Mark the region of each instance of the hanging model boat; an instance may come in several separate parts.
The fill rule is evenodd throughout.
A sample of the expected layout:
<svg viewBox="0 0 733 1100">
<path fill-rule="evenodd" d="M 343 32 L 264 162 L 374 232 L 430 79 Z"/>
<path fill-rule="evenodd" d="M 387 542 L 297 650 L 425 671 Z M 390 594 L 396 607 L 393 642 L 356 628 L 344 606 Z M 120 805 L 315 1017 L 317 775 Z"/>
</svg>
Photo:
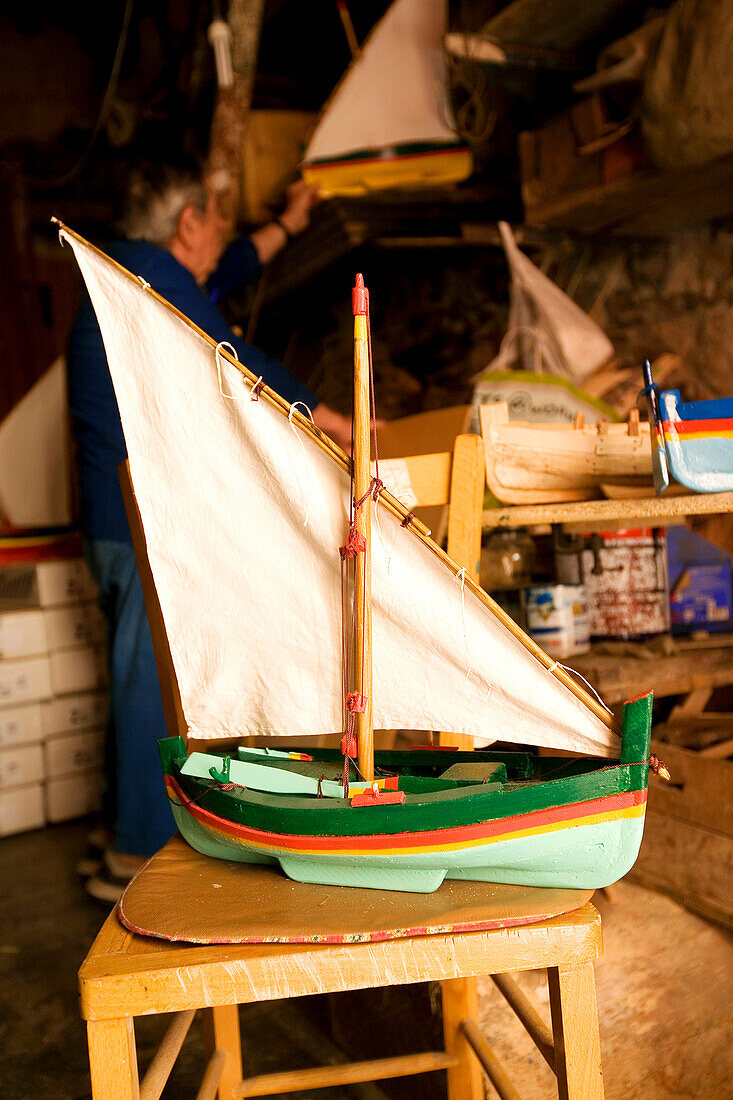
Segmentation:
<svg viewBox="0 0 733 1100">
<path fill-rule="evenodd" d="M 625 424 L 601 422 L 586 427 L 580 414 L 574 424 L 561 423 L 555 424 L 511 421 L 506 402 L 480 405 L 479 412 L 485 452 L 487 484 L 499 501 L 510 504 L 526 504 L 591 499 L 606 492 L 615 496 L 633 495 L 644 489 L 652 490 L 652 455 L 649 424 L 640 422 L 635 409 Z"/>
<path fill-rule="evenodd" d="M 643 367 L 644 386 L 643 393 L 646 397 L 650 420 L 655 427 L 654 450 L 654 480 L 657 493 L 663 492 L 673 479 L 694 491 L 704 493 L 728 491 L 733 490 L 733 397 L 688 403 L 683 403 L 678 390 L 659 390 L 653 380 L 650 362 L 646 360 Z"/>
<path fill-rule="evenodd" d="M 127 442 L 130 469 L 175 680 L 177 734 L 159 744 L 173 813 L 184 837 L 204 854 L 235 860 L 276 862 L 295 880 L 431 892 L 446 876 L 544 886 L 603 886 L 625 874 L 636 858 L 643 830 L 649 766 L 651 695 L 625 705 L 620 742 L 610 712 L 534 644 L 442 550 L 370 472 L 367 296 L 358 276 L 355 291 L 355 379 L 354 461 L 152 290 L 64 227 L 60 235 L 73 246 L 100 321 Z M 525 745 L 558 747 L 586 758 L 540 757 L 531 752 L 423 750 L 372 752 L 372 729 L 442 730 Z M 303 738 L 343 732 L 342 750 L 282 751 L 228 745 L 255 736 Z"/>
<path fill-rule="evenodd" d="M 434 186 L 457 182 L 470 176 L 473 166 L 471 151 L 457 139 L 449 107 L 443 39 L 446 29 L 446 0 L 396 0 L 371 33 L 327 103 L 305 153 L 302 174 L 305 181 L 318 187 L 321 195 L 358 195 L 382 188 Z"/>
</svg>

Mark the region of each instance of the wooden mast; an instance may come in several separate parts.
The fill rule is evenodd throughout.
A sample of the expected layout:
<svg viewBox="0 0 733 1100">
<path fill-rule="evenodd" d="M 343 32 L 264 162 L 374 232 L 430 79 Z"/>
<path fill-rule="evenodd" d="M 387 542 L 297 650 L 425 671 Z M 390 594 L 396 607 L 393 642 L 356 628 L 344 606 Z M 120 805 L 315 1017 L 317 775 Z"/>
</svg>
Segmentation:
<svg viewBox="0 0 733 1100">
<path fill-rule="evenodd" d="M 365 780 L 370 781 L 374 779 L 374 754 L 372 712 L 372 629 L 371 606 L 371 502 L 367 499 L 356 512 L 357 532 L 365 539 L 366 551 L 355 555 L 354 685 L 352 689 L 366 698 L 365 712 L 356 714 L 356 726 L 359 768 Z M 370 451 L 370 385 L 368 315 L 368 292 L 364 286 L 363 276 L 358 273 L 352 296 L 354 319 L 354 381 L 353 428 L 354 495 L 357 502 L 369 493 L 371 482 Z"/>
</svg>

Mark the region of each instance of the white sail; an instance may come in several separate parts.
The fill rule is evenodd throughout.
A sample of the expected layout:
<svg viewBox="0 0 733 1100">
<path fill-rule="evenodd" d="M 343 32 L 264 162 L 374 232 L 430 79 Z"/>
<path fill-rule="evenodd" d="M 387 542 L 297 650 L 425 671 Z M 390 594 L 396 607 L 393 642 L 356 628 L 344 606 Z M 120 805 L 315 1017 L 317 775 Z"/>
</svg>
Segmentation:
<svg viewBox="0 0 733 1100">
<path fill-rule="evenodd" d="M 203 738 L 255 734 L 307 736 L 340 731 L 342 722 L 340 567 L 339 548 L 346 540 L 350 486 L 345 469 L 267 400 L 252 401 L 239 370 L 224 361 L 218 376 L 214 345 L 140 283 L 82 241 L 69 236 L 99 318 L 127 443 L 132 477 L 189 733 Z M 374 725 L 378 728 L 436 729 L 602 754 L 611 752 L 615 738 L 600 718 L 538 661 L 483 602 L 385 507 L 379 505 L 372 538 Z"/>
<path fill-rule="evenodd" d="M 406 143 L 456 142 L 447 100 L 445 63 L 442 44 L 446 20 L 446 0 L 395 0 L 371 34 L 332 96 L 306 150 L 305 163 L 325 158 L 334 159 L 359 151 L 380 149 Z"/>
</svg>

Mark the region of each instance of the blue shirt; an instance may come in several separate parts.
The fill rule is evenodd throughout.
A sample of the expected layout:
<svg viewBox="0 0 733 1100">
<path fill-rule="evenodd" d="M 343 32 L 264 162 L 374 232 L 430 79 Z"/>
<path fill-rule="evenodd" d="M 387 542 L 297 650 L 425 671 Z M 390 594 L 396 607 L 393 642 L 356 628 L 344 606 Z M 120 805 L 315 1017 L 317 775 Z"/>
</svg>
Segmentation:
<svg viewBox="0 0 733 1100">
<path fill-rule="evenodd" d="M 72 329 L 68 361 L 69 401 L 76 441 L 80 488 L 81 528 L 87 538 L 132 542 L 118 480 L 117 466 L 128 458 L 119 413 L 98 323 L 89 296 L 86 291 Z M 261 268 L 252 241 L 243 239 L 229 246 L 208 285 L 210 298 L 200 289 L 191 273 L 166 250 L 142 241 L 119 241 L 108 247 L 108 254 L 133 273 L 140 276 L 217 342 L 228 341 L 234 346 L 241 362 L 290 402 L 303 401 L 313 410 L 318 402 L 312 392 L 290 374 L 283 365 L 234 335 L 214 303 L 223 299 L 237 284 L 255 279 Z"/>
</svg>

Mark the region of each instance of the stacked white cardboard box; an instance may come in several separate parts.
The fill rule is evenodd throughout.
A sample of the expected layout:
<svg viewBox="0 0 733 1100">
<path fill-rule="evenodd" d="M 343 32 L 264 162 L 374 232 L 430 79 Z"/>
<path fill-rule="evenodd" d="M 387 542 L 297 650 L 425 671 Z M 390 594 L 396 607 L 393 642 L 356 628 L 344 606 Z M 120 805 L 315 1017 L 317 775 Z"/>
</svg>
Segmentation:
<svg viewBox="0 0 733 1100">
<path fill-rule="evenodd" d="M 79 557 L 0 566 L 0 837 L 86 814 L 98 808 L 102 785 L 103 731 L 107 705 L 104 620 L 95 602 L 95 587 L 84 561 Z"/>
</svg>

